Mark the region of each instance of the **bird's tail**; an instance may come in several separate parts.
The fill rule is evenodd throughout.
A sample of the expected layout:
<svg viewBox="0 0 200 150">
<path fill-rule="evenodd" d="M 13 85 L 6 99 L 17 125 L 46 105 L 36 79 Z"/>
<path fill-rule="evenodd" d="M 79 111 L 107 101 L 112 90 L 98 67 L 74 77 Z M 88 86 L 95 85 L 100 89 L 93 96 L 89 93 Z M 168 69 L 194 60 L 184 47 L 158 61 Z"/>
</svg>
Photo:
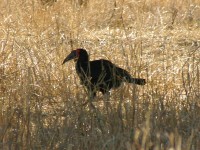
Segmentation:
<svg viewBox="0 0 200 150">
<path fill-rule="evenodd" d="M 141 78 L 131 78 L 130 84 L 131 83 L 132 83 L 140 85 L 145 85 L 146 84 L 146 80 Z"/>
</svg>

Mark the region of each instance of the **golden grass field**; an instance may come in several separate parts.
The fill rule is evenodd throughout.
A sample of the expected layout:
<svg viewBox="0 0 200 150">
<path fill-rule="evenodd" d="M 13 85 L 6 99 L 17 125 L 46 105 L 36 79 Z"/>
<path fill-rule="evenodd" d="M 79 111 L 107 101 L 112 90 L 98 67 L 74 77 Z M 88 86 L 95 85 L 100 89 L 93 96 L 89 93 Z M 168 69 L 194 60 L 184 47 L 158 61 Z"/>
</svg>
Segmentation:
<svg viewBox="0 0 200 150">
<path fill-rule="evenodd" d="M 200 0 L 97 0 L 22 0 L 1 0 L 0 5 L 0 133 L 0 149 L 5 150 L 79 150 L 200 150 Z M 63 60 L 70 51 L 80 47 L 89 50 L 91 60 L 102 58 L 107 59 L 130 72 L 132 76 L 145 78 L 148 83 L 144 86 L 137 86 L 126 83 L 119 88 L 111 91 L 110 103 L 111 109 L 104 105 L 104 98 L 100 93 L 93 102 L 97 109 L 81 105 L 86 101 L 88 96 L 75 72 L 75 65 L 73 61 L 61 65 Z"/>
</svg>

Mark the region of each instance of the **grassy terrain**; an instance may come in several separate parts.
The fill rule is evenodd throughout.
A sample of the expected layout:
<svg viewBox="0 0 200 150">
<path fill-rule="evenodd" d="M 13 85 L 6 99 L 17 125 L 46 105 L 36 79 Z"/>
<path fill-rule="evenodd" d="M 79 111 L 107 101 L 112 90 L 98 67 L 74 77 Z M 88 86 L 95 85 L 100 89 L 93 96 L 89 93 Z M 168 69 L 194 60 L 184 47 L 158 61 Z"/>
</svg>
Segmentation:
<svg viewBox="0 0 200 150">
<path fill-rule="evenodd" d="M 200 0 L 194 0 L 102 0 L 97 1 L 87 0 L 56 0 L 26 0 L 1 0 L 0 5 L 0 124 L 0 149 L 45 149 L 90 150 L 94 149 L 123 150 L 150 150 L 196 150 L 200 149 L 200 17 Z M 100 93 L 93 103 L 98 109 L 94 110 L 82 105 L 87 99 L 87 93 L 81 85 L 75 72 L 74 61 L 70 62 L 65 65 L 61 65 L 64 58 L 71 50 L 80 47 L 86 48 L 90 53 L 90 60 L 102 58 L 108 59 L 119 66 L 126 69 L 135 77 L 141 77 L 147 79 L 147 86 L 137 86 L 129 84 L 124 84 L 119 88 L 111 91 L 110 107 L 105 106 L 103 97 Z"/>
</svg>

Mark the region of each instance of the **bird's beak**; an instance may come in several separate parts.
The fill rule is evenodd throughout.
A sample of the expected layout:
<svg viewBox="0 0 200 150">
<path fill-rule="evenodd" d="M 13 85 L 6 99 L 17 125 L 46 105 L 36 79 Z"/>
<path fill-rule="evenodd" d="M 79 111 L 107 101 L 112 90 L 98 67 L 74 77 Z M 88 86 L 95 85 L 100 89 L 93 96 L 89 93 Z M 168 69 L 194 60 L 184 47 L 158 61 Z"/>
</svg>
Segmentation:
<svg viewBox="0 0 200 150">
<path fill-rule="evenodd" d="M 76 50 L 74 50 L 64 59 L 63 64 L 66 63 L 66 62 L 71 60 L 77 58 Z"/>
</svg>

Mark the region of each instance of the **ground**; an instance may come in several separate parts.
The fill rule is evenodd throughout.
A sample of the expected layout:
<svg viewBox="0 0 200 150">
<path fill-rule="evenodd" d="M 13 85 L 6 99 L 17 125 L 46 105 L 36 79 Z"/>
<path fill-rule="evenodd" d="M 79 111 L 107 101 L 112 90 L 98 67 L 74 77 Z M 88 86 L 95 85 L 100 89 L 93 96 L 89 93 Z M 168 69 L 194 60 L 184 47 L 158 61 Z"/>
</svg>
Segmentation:
<svg viewBox="0 0 200 150">
<path fill-rule="evenodd" d="M 56 0 L 34 0 L 30 1 L 18 0 L 9 0 L 0 2 L 0 90 L 0 149 L 104 149 L 155 150 L 169 149 L 196 150 L 200 148 L 200 47 L 200 2 L 196 0 L 184 1 L 164 0 L 154 0 L 150 1 L 142 0 L 113 0 L 109 1 L 103 0 L 98 1 L 82 0 L 76 1 Z M 89 51 L 91 60 L 103 58 L 111 61 L 117 65 L 129 71 L 132 76 L 144 78 L 148 81 L 145 86 L 137 86 L 130 84 L 124 84 L 119 88 L 111 91 L 109 105 L 105 105 L 105 98 L 99 93 L 93 103 L 97 109 L 93 109 L 88 106 L 81 105 L 88 100 L 88 95 L 75 72 L 75 65 L 73 61 L 62 66 L 63 59 L 73 50 L 82 47 Z"/>
</svg>

